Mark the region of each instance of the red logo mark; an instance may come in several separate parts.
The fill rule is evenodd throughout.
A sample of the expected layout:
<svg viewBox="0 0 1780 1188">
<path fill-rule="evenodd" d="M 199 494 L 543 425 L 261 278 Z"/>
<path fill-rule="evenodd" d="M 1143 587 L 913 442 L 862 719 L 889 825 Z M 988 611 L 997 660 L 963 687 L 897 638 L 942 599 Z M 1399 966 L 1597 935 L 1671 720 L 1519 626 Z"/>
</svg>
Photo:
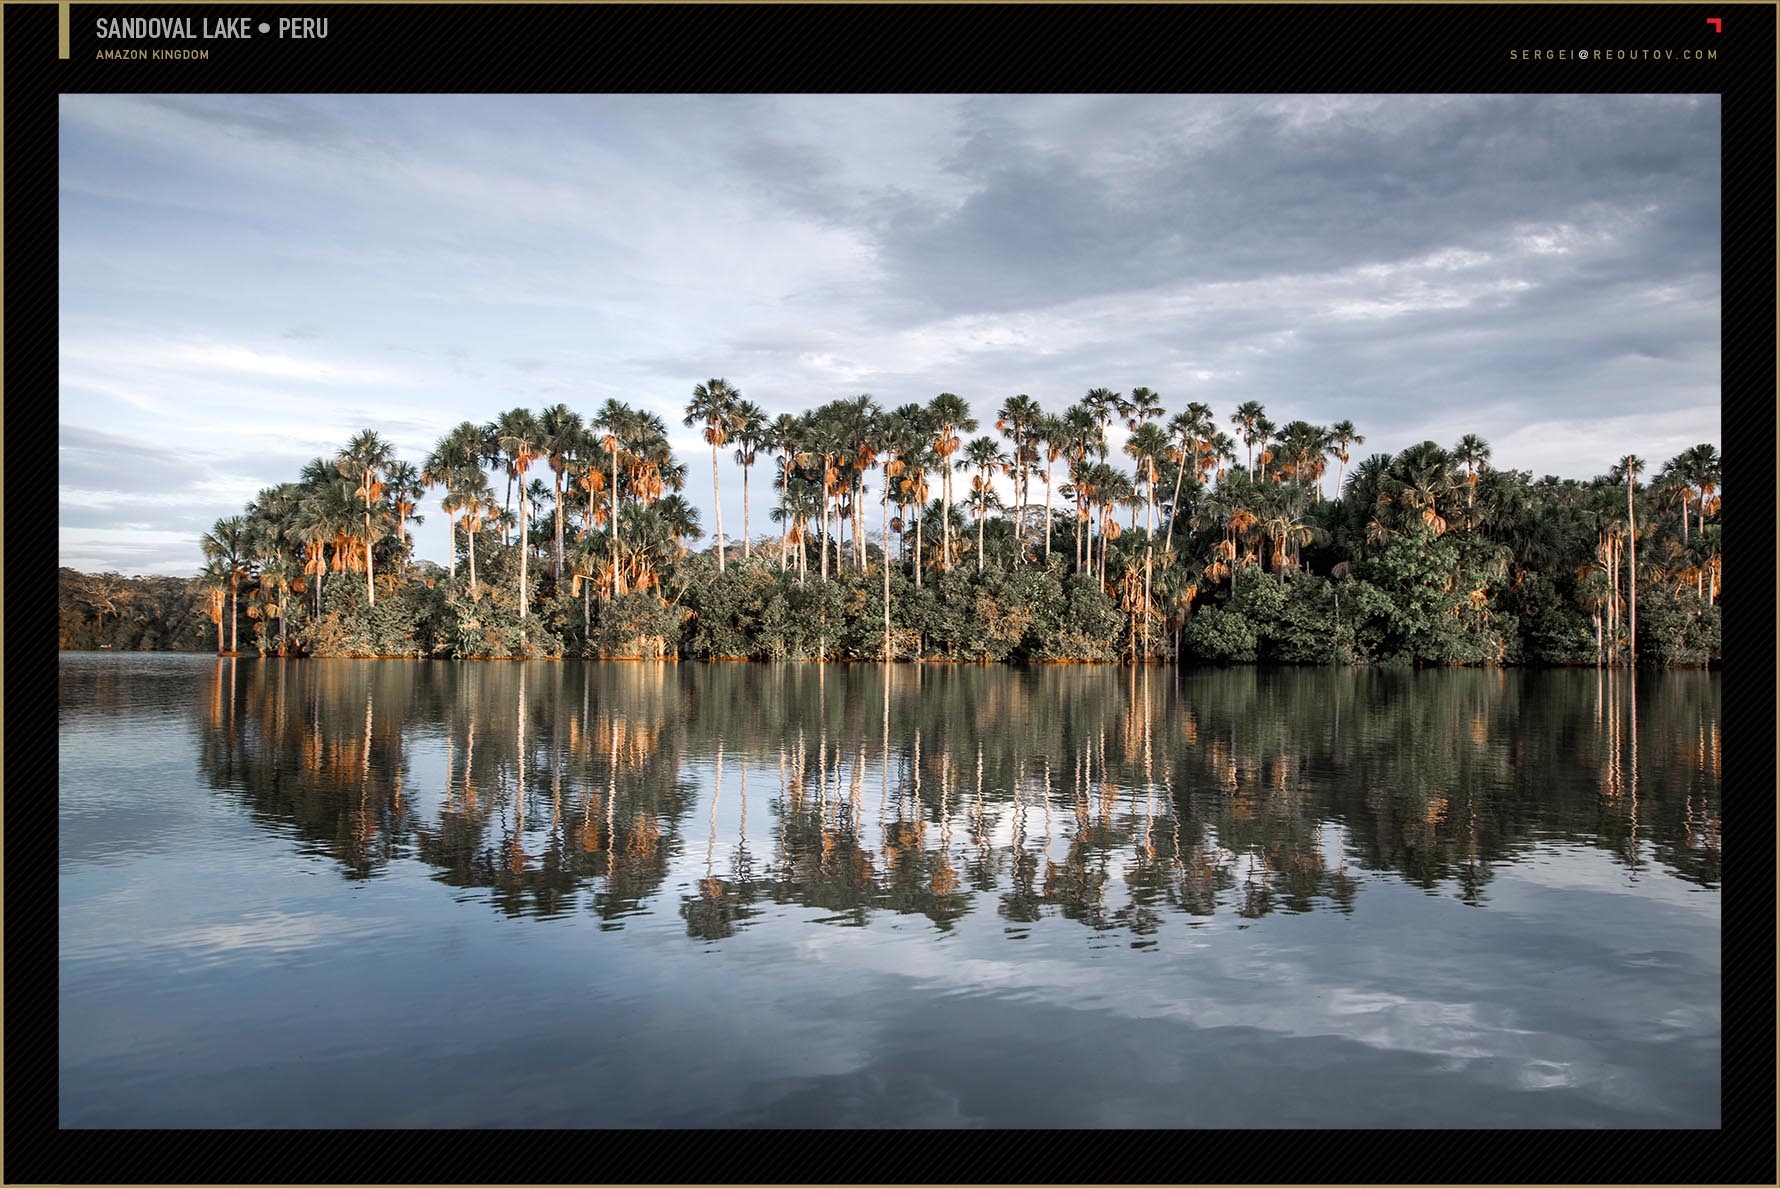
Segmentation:
<svg viewBox="0 0 1780 1188">
<path fill-rule="evenodd" d="M 1722 18 L 1706 18 L 1706 23 L 1713 24 L 1716 33 L 1722 33 Z"/>
</svg>

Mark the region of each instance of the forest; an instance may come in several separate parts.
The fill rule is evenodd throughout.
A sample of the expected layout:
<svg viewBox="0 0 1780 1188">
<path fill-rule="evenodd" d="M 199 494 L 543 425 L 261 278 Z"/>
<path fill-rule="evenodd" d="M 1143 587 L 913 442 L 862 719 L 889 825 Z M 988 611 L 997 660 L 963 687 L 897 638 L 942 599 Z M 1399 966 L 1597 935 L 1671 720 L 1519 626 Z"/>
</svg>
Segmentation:
<svg viewBox="0 0 1780 1188">
<path fill-rule="evenodd" d="M 721 378 L 695 385 L 683 417 L 710 449 L 713 521 L 709 533 L 687 491 L 695 460 L 675 457 L 663 417 L 612 399 L 586 417 L 563 404 L 451 428 L 424 459 L 404 460 L 371 428 L 216 523 L 200 542 L 207 563 L 193 579 L 61 572 L 60 641 L 62 648 L 173 649 L 292 656 L 627 658 L 896 661 L 1452 665 L 1709 665 L 1721 658 L 1720 453 L 1705 443 L 1656 465 L 1628 454 L 1586 482 L 1498 467 L 1481 436 L 1367 455 L 1355 424 L 1275 423 L 1251 400 L 1221 418 L 1197 401 L 1170 415 L 1155 391 L 1094 389 L 1057 413 L 1017 394 L 984 419 L 954 393 L 890 409 L 866 394 L 772 416 Z M 415 557 L 411 533 L 432 496 L 454 543 L 445 565 Z M 725 535 L 718 463 L 727 454 L 742 472 L 741 533 Z"/>
</svg>

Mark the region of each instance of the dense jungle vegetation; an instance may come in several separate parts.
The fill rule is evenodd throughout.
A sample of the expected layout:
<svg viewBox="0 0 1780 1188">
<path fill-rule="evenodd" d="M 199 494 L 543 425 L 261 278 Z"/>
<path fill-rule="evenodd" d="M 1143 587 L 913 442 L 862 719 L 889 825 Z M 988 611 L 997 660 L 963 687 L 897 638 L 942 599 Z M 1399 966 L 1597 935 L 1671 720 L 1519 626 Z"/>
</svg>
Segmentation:
<svg viewBox="0 0 1780 1188">
<path fill-rule="evenodd" d="M 1223 422 L 1197 401 L 1170 417 L 1156 392 L 1095 390 L 1054 415 L 1023 394 L 1002 403 L 988 431 L 958 395 L 887 409 L 865 395 L 772 417 L 720 378 L 696 385 L 683 418 L 709 445 L 715 525 L 707 548 L 700 510 L 685 495 L 690 463 L 674 456 L 663 418 L 610 399 L 588 418 L 561 404 L 452 428 L 426 458 L 405 462 L 371 429 L 216 523 L 201 541 L 208 563 L 194 580 L 61 573 L 61 646 L 329 656 L 545 657 L 1481 665 L 1514 664 L 1706 664 L 1720 657 L 1720 454 L 1701 443 L 1655 468 L 1629 454 L 1588 482 L 1496 468 L 1481 437 L 1362 457 L 1354 424 L 1272 423 L 1259 403 L 1242 403 Z M 444 566 L 414 557 L 410 535 L 431 492 L 449 523 L 453 551 Z M 717 462 L 728 451 L 741 470 L 743 522 L 738 540 L 724 535 Z M 762 468 L 767 532 L 754 529 L 752 473 Z"/>
</svg>

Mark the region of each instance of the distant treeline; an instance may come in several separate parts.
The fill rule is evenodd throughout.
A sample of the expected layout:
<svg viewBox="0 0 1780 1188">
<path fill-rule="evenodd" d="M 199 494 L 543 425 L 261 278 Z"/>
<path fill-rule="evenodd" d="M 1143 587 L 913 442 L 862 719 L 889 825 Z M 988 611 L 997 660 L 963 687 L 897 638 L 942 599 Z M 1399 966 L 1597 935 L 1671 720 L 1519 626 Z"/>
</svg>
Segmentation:
<svg viewBox="0 0 1780 1188">
<path fill-rule="evenodd" d="M 369 429 L 216 525 L 202 540 L 209 565 L 192 584 L 146 579 L 131 618 L 106 591 L 124 579 L 64 575 L 63 646 L 194 647 L 206 626 L 216 649 L 303 655 L 545 656 L 899 660 L 1495 664 L 1705 664 L 1720 656 L 1720 456 L 1710 443 L 1684 451 L 1654 472 L 1632 455 L 1589 482 L 1496 468 L 1481 437 L 1354 459 L 1365 439 L 1352 423 L 1274 425 L 1256 402 L 1236 407 L 1223 433 L 1208 406 L 1194 402 L 1169 419 L 1155 392 L 1095 390 L 1057 416 L 1022 395 L 1001 404 L 989 435 L 957 395 L 885 410 L 867 395 L 773 418 L 718 379 L 697 385 L 684 415 L 711 447 L 716 547 L 689 552 L 704 530 L 661 417 L 610 400 L 589 419 L 562 405 L 457 426 L 415 465 Z M 446 566 L 413 559 L 409 531 L 431 489 L 449 522 L 453 551 Z M 724 537 L 716 463 L 726 449 L 744 473 L 741 540 Z M 771 536 L 752 531 L 750 479 L 757 463 L 769 471 Z M 1112 463 L 1108 431 L 1121 424 L 1128 469 Z"/>
</svg>

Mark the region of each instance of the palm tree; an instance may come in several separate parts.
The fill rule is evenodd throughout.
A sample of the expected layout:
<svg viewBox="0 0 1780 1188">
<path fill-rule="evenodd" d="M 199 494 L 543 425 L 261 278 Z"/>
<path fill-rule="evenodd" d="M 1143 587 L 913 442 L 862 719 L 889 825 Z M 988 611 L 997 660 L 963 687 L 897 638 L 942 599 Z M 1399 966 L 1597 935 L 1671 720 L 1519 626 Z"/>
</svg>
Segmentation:
<svg viewBox="0 0 1780 1188">
<path fill-rule="evenodd" d="M 234 578 L 234 567 L 220 558 L 210 560 L 200 571 L 197 581 L 200 587 L 205 592 L 208 612 L 216 626 L 217 634 L 217 656 L 225 655 L 223 619 L 227 592 Z"/>
<path fill-rule="evenodd" d="M 1007 463 L 1007 456 L 993 437 L 985 435 L 974 439 L 964 447 L 964 457 L 957 463 L 958 468 L 974 468 L 976 472 L 972 484 L 972 507 L 978 523 L 977 569 L 980 576 L 984 569 L 984 532 L 988 512 L 994 500 L 992 473 Z"/>
<path fill-rule="evenodd" d="M 1327 439 L 1326 452 L 1338 460 L 1337 499 L 1342 493 L 1345 466 L 1349 462 L 1351 446 L 1363 444 L 1367 439 L 1358 433 L 1353 423 L 1349 420 L 1341 420 L 1331 427 Z"/>
<path fill-rule="evenodd" d="M 374 430 L 364 430 L 355 436 L 338 455 L 337 465 L 341 475 L 356 484 L 353 494 L 364 502 L 363 540 L 368 605 L 375 606 L 372 552 L 380 534 L 372 522 L 372 506 L 381 499 L 384 488 L 381 478 L 391 458 L 392 448 Z"/>
<path fill-rule="evenodd" d="M 878 437 L 878 405 L 868 393 L 852 398 L 835 402 L 837 429 L 846 469 L 844 483 L 848 502 L 852 511 L 851 526 L 855 564 L 860 573 L 865 573 L 863 477 L 875 465 L 882 446 Z"/>
<path fill-rule="evenodd" d="M 1045 464 L 1043 479 L 1045 486 L 1045 559 L 1047 564 L 1051 556 L 1053 511 L 1052 491 L 1054 462 L 1065 455 L 1068 432 L 1064 419 L 1045 413 L 1039 419 L 1034 430 L 1036 440 L 1043 445 Z"/>
<path fill-rule="evenodd" d="M 419 472 L 410 462 L 394 461 L 388 465 L 386 488 L 398 521 L 397 537 L 401 551 L 402 564 L 405 571 L 411 548 L 406 532 L 407 523 L 411 520 L 417 525 L 425 523 L 425 516 L 416 513 L 418 501 L 426 489 Z"/>
<path fill-rule="evenodd" d="M 1212 409 L 1200 402 L 1190 402 L 1185 410 L 1171 419 L 1168 425 L 1172 457 L 1178 467 L 1168 524 L 1165 532 L 1164 555 L 1170 551 L 1174 524 L 1181 516 L 1180 495 L 1184 479 L 1190 468 L 1197 482 L 1200 478 L 1200 465 L 1214 431 Z"/>
<path fill-rule="evenodd" d="M 1030 470 L 1035 458 L 1033 447 L 1035 433 L 1044 417 L 1043 409 L 1029 396 L 1023 393 L 1009 398 L 1002 404 L 996 423 L 997 430 L 1011 438 L 1012 450 L 1009 463 L 1013 480 L 1016 507 L 1015 518 L 1015 565 L 1024 564 L 1024 513 L 1027 501 Z"/>
<path fill-rule="evenodd" d="M 448 496 L 457 510 L 462 512 L 466 538 L 466 549 L 472 602 L 480 597 L 476 565 L 476 541 L 487 517 L 497 510 L 492 487 L 483 471 L 478 467 L 460 472 Z"/>
<path fill-rule="evenodd" d="M 1631 453 L 1621 459 L 1616 469 L 1623 475 L 1626 486 L 1627 509 L 1629 654 L 1629 661 L 1635 665 L 1637 653 L 1637 614 L 1636 557 L 1637 525 L 1634 498 L 1638 477 L 1645 468 L 1644 460 Z"/>
<path fill-rule="evenodd" d="M 450 575 L 456 578 L 456 530 L 455 513 L 463 508 L 453 502 L 453 492 L 470 470 L 480 473 L 483 435 L 481 429 L 472 422 L 464 421 L 441 437 L 423 464 L 420 477 L 428 487 L 444 487 L 450 544 L 448 561 Z"/>
<path fill-rule="evenodd" d="M 1686 464 L 1688 477 L 1698 489 L 1698 531 L 1703 534 L 1706 526 L 1705 521 L 1709 503 L 1721 478 L 1721 461 L 1717 449 L 1709 443 L 1702 443 L 1693 447 L 1684 455 L 1688 460 Z"/>
<path fill-rule="evenodd" d="M 954 394 L 942 391 L 928 406 L 928 416 L 934 433 L 933 448 L 940 461 L 942 480 L 942 527 L 943 539 L 941 568 L 948 570 L 952 567 L 951 530 L 950 510 L 952 501 L 951 456 L 959 448 L 959 432 L 974 432 L 979 426 L 963 399 Z"/>
<path fill-rule="evenodd" d="M 1264 406 L 1251 399 L 1239 405 L 1230 418 L 1230 423 L 1237 428 L 1238 434 L 1247 449 L 1246 471 L 1254 478 L 1253 448 L 1256 443 L 1265 440 L 1269 430 L 1262 427 L 1268 424 L 1264 412 Z"/>
<path fill-rule="evenodd" d="M 694 387 L 691 399 L 685 407 L 683 424 L 688 427 L 701 423 L 705 426 L 703 436 L 712 448 L 713 492 L 715 507 L 715 540 L 720 573 L 724 570 L 725 552 L 718 481 L 718 449 L 727 443 L 736 402 L 741 398 L 740 392 L 722 378 L 713 378 Z"/>
<path fill-rule="evenodd" d="M 1491 453 L 1490 444 L 1477 434 L 1465 434 L 1451 452 L 1453 460 L 1465 467 L 1465 481 L 1467 488 L 1467 526 L 1469 526 L 1469 510 L 1473 507 L 1478 471 L 1486 465 Z"/>
<path fill-rule="evenodd" d="M 1161 427 L 1152 422 L 1141 422 L 1133 429 L 1124 451 L 1135 459 L 1138 477 L 1145 485 L 1145 552 L 1143 590 L 1145 622 L 1144 637 L 1145 658 L 1147 658 L 1149 645 L 1148 620 L 1152 585 L 1154 513 L 1156 504 L 1155 487 L 1159 476 L 1156 462 L 1170 450 L 1169 436 Z M 1136 389 L 1133 394 L 1135 398 L 1147 389 Z"/>
<path fill-rule="evenodd" d="M 526 480 L 526 474 L 532 462 L 545 452 L 544 434 L 540 423 L 529 410 L 518 408 L 504 412 L 496 423 L 497 437 L 503 464 L 511 479 L 518 483 L 520 498 L 518 521 L 520 540 L 519 615 L 522 620 L 528 615 L 528 560 L 531 550 L 529 538 L 530 506 Z"/>
<path fill-rule="evenodd" d="M 252 552 L 254 531 L 252 522 L 246 515 L 218 519 L 211 530 L 201 538 L 201 546 L 206 559 L 225 568 L 230 594 L 229 652 L 238 651 L 239 590 L 241 577 L 247 573 Z"/>
<path fill-rule="evenodd" d="M 637 411 L 623 403 L 609 397 L 601 407 L 593 422 L 601 434 L 599 441 L 600 448 L 608 454 L 609 463 L 608 481 L 609 495 L 608 523 L 610 532 L 611 564 L 614 598 L 622 593 L 619 559 L 620 540 L 619 535 L 618 503 L 620 475 L 618 457 L 620 449 L 626 438 L 635 428 L 638 418 Z"/>
<path fill-rule="evenodd" d="M 538 418 L 542 446 L 554 477 L 554 575 L 560 580 L 564 566 L 564 477 L 586 445 L 586 428 L 580 415 L 561 402 L 544 410 Z"/>
<path fill-rule="evenodd" d="M 743 471 L 744 559 L 751 557 L 751 540 L 749 486 L 750 471 L 760 451 L 770 448 L 772 440 L 772 425 L 763 409 L 751 401 L 738 398 L 731 413 L 732 436 L 737 446 L 733 458 Z"/>
</svg>

